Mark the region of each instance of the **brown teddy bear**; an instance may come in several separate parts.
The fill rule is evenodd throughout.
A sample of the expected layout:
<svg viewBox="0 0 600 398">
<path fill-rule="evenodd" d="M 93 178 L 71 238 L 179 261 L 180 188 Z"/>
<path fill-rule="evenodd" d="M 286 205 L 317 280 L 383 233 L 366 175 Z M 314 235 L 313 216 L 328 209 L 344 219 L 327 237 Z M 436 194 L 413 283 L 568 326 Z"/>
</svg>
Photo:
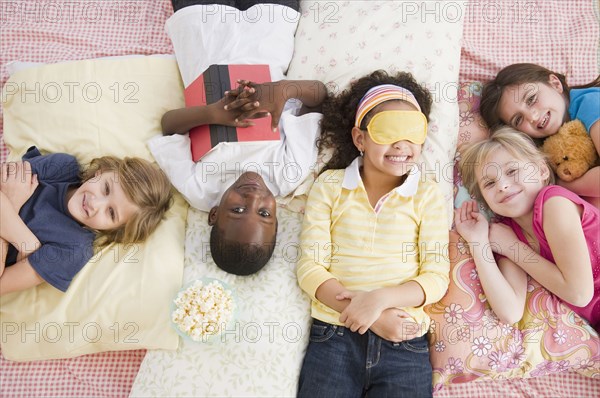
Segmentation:
<svg viewBox="0 0 600 398">
<path fill-rule="evenodd" d="M 593 142 L 588 134 L 584 125 L 580 120 L 575 119 L 562 125 L 557 133 L 545 139 L 542 148 L 543 152 L 547 154 L 550 161 L 550 165 L 561 180 L 568 182 L 576 179 L 580 177 L 598 162 L 598 155 Z"/>
</svg>

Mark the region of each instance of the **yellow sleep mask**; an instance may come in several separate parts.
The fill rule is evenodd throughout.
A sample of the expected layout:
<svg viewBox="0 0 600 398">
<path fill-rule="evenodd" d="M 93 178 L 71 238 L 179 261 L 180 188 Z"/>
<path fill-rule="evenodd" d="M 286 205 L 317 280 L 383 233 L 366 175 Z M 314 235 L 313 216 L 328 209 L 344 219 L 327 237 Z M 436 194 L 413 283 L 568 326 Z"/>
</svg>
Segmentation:
<svg viewBox="0 0 600 398">
<path fill-rule="evenodd" d="M 409 141 L 415 144 L 423 144 L 425 140 L 427 132 L 427 120 L 424 114 L 418 111 L 408 111 L 395 110 L 391 111 L 383 111 L 375 114 L 366 127 L 372 140 L 377 144 L 386 145 L 394 143 L 398 141 L 405 140 Z"/>
</svg>

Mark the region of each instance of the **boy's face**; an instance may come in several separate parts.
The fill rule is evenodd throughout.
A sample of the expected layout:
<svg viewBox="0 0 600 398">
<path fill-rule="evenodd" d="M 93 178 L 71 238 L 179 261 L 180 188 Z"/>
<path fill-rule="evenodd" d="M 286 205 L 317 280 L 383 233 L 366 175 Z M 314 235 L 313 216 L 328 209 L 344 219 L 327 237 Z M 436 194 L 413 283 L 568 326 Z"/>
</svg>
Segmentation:
<svg viewBox="0 0 600 398">
<path fill-rule="evenodd" d="M 269 244 L 273 242 L 276 231 L 276 203 L 274 195 L 267 187 L 259 174 L 252 172 L 245 172 L 227 190 L 223 195 L 219 204 L 211 209 L 208 220 L 209 225 L 217 226 L 223 233 L 222 239 L 229 241 L 235 241 L 241 244 Z"/>
</svg>

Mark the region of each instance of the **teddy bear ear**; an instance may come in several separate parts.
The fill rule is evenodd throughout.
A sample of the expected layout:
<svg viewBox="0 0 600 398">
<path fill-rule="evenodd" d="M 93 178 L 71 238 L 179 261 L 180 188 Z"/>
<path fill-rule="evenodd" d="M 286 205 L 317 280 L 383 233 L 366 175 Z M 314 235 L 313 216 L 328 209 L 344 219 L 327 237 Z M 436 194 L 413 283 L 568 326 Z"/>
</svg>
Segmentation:
<svg viewBox="0 0 600 398">
<path fill-rule="evenodd" d="M 584 124 L 578 119 L 574 119 L 563 124 L 559 129 L 558 133 L 568 135 L 581 135 L 583 134 L 587 135 L 587 131 Z"/>
</svg>

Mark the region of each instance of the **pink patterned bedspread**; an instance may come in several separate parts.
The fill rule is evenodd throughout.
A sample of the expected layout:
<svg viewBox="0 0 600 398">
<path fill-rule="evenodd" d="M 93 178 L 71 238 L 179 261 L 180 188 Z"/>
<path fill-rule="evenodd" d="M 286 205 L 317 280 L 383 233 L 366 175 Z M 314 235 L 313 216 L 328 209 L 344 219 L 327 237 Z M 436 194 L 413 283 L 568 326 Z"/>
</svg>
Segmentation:
<svg viewBox="0 0 600 398">
<path fill-rule="evenodd" d="M 521 398 L 525 397 L 546 398 L 590 398 L 600 396 L 600 382 L 596 379 L 586 377 L 574 372 L 568 372 L 535 378 L 523 379 L 517 378 L 502 380 L 489 380 L 464 383 L 452 384 L 435 393 L 433 397 L 440 398 L 492 397 L 503 398 Z"/>
<path fill-rule="evenodd" d="M 600 28 L 594 7 L 598 0 L 545 1 L 541 0 L 469 0 L 466 10 L 461 56 L 460 81 L 487 81 L 494 77 L 496 72 L 502 68 L 513 63 L 528 62 L 540 64 L 551 70 L 565 74 L 570 85 L 589 83 L 589 76 L 598 77 L 598 38 L 600 34 Z"/>
<path fill-rule="evenodd" d="M 91 355 L 86 355 L 70 359 L 23 362 L 12 362 L 0 357 L 0 396 L 7 397 L 127 397 L 145 354 L 145 350 L 108 352 Z"/>
<path fill-rule="evenodd" d="M 164 31 L 164 22 L 172 13 L 170 0 L 102 1 L 91 0 L 67 1 L 46 0 L 26 1 L 1 1 L 0 5 L 0 71 L 2 87 L 9 76 L 4 64 L 14 60 L 50 63 L 62 61 L 132 54 L 164 54 L 173 52 L 170 42 Z M 598 24 L 592 10 L 593 0 L 520 1 L 506 0 L 488 1 L 472 0 L 465 18 L 464 46 L 461 61 L 461 81 L 490 79 L 494 71 L 524 54 L 531 54 L 533 62 L 543 63 L 548 67 L 567 71 L 573 83 L 579 83 L 577 75 L 589 75 L 590 71 L 597 70 L 596 57 L 597 50 Z M 69 359 L 20 363 L 7 361 L 0 353 L 0 396 L 94 397 L 98 396 L 127 397 L 145 354 L 144 350 L 119 352 L 108 352 Z M 574 373 L 563 373 L 531 379 L 517 379 L 453 384 L 436 392 L 435 397 L 520 397 L 524 396 L 547 397 L 587 397 L 600 396 L 600 382 Z M 564 29 L 577 30 L 582 40 L 576 43 L 563 43 Z M 0 129 L 0 160 L 5 160 L 6 152 Z M 568 64 L 556 64 L 566 53 L 574 56 Z M 545 32 L 540 35 L 540 24 Z M 511 14 L 516 22 L 508 20 Z M 503 16 L 494 13 L 500 10 Z"/>
</svg>

